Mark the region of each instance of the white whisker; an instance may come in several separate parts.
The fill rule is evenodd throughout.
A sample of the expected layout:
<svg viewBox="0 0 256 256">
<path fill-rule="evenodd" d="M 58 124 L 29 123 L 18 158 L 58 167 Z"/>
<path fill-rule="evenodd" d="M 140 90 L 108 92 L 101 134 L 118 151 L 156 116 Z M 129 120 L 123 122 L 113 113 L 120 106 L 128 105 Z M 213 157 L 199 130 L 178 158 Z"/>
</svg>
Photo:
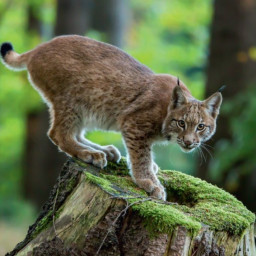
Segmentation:
<svg viewBox="0 0 256 256">
<path fill-rule="evenodd" d="M 206 158 L 201 148 L 199 146 L 199 149 L 202 154 L 203 158 L 206 164 Z"/>
<path fill-rule="evenodd" d="M 203 160 L 200 149 L 198 146 L 197 151 L 200 156 L 200 167 L 202 165 L 203 161 Z"/>
<path fill-rule="evenodd" d="M 206 151 L 213 160 L 213 157 L 210 151 L 208 151 L 210 150 L 206 148 L 205 145 L 201 144 L 202 147 L 205 151 L 206 149 Z"/>
<path fill-rule="evenodd" d="M 210 145 L 205 143 L 200 143 L 203 145 L 209 148 L 214 149 L 214 147 Z"/>
</svg>

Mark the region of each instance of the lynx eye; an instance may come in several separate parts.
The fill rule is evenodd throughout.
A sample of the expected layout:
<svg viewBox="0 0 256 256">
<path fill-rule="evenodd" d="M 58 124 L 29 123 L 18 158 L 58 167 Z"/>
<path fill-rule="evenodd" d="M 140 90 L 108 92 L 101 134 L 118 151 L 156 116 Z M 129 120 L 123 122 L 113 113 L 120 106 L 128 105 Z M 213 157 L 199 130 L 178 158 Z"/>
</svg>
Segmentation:
<svg viewBox="0 0 256 256">
<path fill-rule="evenodd" d="M 204 130 L 205 126 L 204 124 L 200 124 L 197 126 L 197 130 L 201 131 Z"/>
<path fill-rule="evenodd" d="M 178 126 L 182 128 L 185 128 L 185 122 L 183 120 L 179 120 L 178 122 Z"/>
</svg>

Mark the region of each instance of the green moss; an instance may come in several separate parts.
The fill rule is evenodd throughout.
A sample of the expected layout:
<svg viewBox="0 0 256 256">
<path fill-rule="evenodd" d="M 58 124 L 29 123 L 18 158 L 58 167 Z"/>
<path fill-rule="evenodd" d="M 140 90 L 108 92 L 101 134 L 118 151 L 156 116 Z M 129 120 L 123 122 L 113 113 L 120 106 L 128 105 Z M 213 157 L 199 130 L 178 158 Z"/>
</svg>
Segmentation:
<svg viewBox="0 0 256 256">
<path fill-rule="evenodd" d="M 94 184 L 98 185 L 105 191 L 113 195 L 118 196 L 128 196 L 132 194 L 132 195 L 139 196 L 139 195 L 143 196 L 147 196 L 147 193 L 143 190 L 137 187 L 137 185 L 132 181 L 130 177 L 126 176 L 123 176 L 109 175 L 101 173 L 97 175 L 87 172 L 85 172 L 86 179 L 90 182 Z"/>
<path fill-rule="evenodd" d="M 212 230 L 221 231 L 225 231 L 233 235 L 238 235 L 242 234 L 245 229 L 251 224 L 249 220 L 245 218 L 238 214 L 235 214 L 230 211 L 230 206 L 225 209 L 222 205 L 218 205 L 214 206 L 209 202 L 203 202 L 195 205 L 191 208 L 184 205 L 178 205 L 173 207 L 180 210 L 190 215 L 191 218 L 199 222 L 204 223 L 211 227 Z"/>
<path fill-rule="evenodd" d="M 89 166 L 91 166 L 81 160 L 77 158 L 72 158 L 75 163 L 77 163 L 78 166 L 85 168 Z"/>
<path fill-rule="evenodd" d="M 31 238 L 34 239 L 39 233 L 47 228 L 52 225 L 53 219 L 53 212 L 51 209 L 40 221 L 37 225 L 33 233 Z M 58 218 L 63 208 L 63 206 L 62 205 L 55 213 L 55 219 L 59 219 Z"/>
<path fill-rule="evenodd" d="M 178 226 L 185 226 L 193 235 L 197 233 L 203 224 L 209 226 L 211 230 L 227 232 L 232 235 L 241 235 L 250 224 L 254 223 L 255 219 L 254 214 L 247 210 L 245 206 L 233 196 L 221 189 L 197 178 L 175 171 L 160 171 L 159 178 L 166 189 L 168 197 L 168 201 L 177 202 L 177 204 L 165 204 L 156 200 L 140 202 L 131 206 L 133 210 L 138 212 L 145 220 L 146 225 L 148 229 L 154 232 L 159 232 L 170 233 Z M 128 172 L 124 158 L 119 164 L 109 163 L 107 168 L 105 168 L 94 175 L 93 168 L 88 164 L 85 174 L 88 180 L 93 183 L 98 185 L 111 194 L 122 197 L 131 197 L 131 195 L 146 198 L 148 197 L 146 192 L 136 186 L 128 175 Z M 134 200 L 140 201 L 142 199 L 128 199 L 129 203 L 134 203 Z"/>
<path fill-rule="evenodd" d="M 145 196 L 147 196 L 147 193 L 143 190 L 138 187 L 132 180 L 130 177 L 126 176 L 127 177 L 122 177 L 115 175 L 111 175 L 101 174 L 100 176 L 106 180 L 108 180 L 112 184 L 121 188 L 123 192 L 130 193 Z"/>
<path fill-rule="evenodd" d="M 71 178 L 65 186 L 66 191 L 70 191 L 73 190 L 74 187 L 77 183 L 77 181 L 75 177 Z M 60 189 L 63 189 L 61 186 Z"/>
<path fill-rule="evenodd" d="M 129 171 L 127 168 L 126 159 L 122 158 L 118 164 L 116 163 L 108 162 L 108 166 L 101 170 L 97 169 L 89 164 L 85 169 L 86 170 L 85 174 L 87 179 L 91 182 L 98 185 L 107 192 L 116 196 L 123 196 L 132 194 L 136 196 L 136 195 L 140 195 L 147 196 L 147 193 L 141 189 L 134 183 L 129 175 Z M 78 161 L 75 162 L 82 168 L 84 164 Z"/>
<path fill-rule="evenodd" d="M 168 198 L 170 200 L 176 199 L 180 204 L 172 206 L 177 209 L 178 209 L 191 216 L 192 219 L 210 226 L 212 230 L 221 231 L 225 231 L 231 234 L 237 235 L 241 235 L 244 230 L 249 227 L 250 224 L 254 223 L 255 219 L 255 215 L 251 212 L 239 201 L 235 197 L 221 189 L 213 185 L 194 177 L 175 171 L 162 171 L 159 176 L 162 183 L 167 188 Z"/>
<path fill-rule="evenodd" d="M 243 206 L 243 204 L 230 194 L 221 189 L 198 178 L 193 177 L 176 171 L 161 171 L 159 177 L 162 183 L 164 184 L 168 191 L 168 196 L 171 197 L 177 195 L 179 196 L 180 200 L 187 201 L 191 201 L 189 202 L 194 203 L 200 200 L 212 200 L 224 203 L 228 201 L 236 204 L 237 205 Z"/>
<path fill-rule="evenodd" d="M 200 222 L 197 221 L 191 218 L 182 211 L 173 207 L 172 205 L 168 205 L 160 204 L 154 201 L 146 201 L 132 206 L 132 209 L 138 212 L 141 216 L 145 218 L 148 229 L 153 233 L 157 232 L 170 233 L 178 226 L 182 226 L 186 228 L 190 233 L 195 234 L 200 230 L 201 226 Z M 128 201 L 132 201 L 131 199 Z"/>
<path fill-rule="evenodd" d="M 117 191 L 113 188 L 113 184 L 109 181 L 103 178 L 92 174 L 88 172 L 85 172 L 86 179 L 90 182 L 94 184 L 98 185 L 104 190 L 110 193 L 114 193 Z"/>
<path fill-rule="evenodd" d="M 107 168 L 106 166 L 103 171 L 103 172 L 109 174 L 113 174 L 121 176 L 125 176 L 129 175 L 129 171 L 127 167 L 126 158 L 122 157 L 119 163 L 108 162 Z"/>
<path fill-rule="evenodd" d="M 52 213 L 54 212 L 50 211 L 49 211 L 46 216 L 43 217 L 37 225 L 31 237 L 33 239 L 42 231 L 46 229 L 50 224 L 52 220 Z"/>
</svg>

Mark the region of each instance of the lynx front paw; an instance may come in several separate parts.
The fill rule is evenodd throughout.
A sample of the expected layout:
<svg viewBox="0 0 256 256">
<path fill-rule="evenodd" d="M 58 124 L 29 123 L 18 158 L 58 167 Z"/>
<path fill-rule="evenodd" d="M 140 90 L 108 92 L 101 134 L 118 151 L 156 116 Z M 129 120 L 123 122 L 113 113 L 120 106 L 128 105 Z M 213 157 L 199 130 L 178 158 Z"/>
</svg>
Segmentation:
<svg viewBox="0 0 256 256">
<path fill-rule="evenodd" d="M 145 191 L 150 193 L 151 195 L 152 196 L 158 199 L 166 201 L 166 195 L 164 187 L 160 184 L 160 182 L 159 181 L 157 185 L 150 179 L 138 179 L 137 178 L 136 183 L 139 187 L 144 189 Z"/>
<path fill-rule="evenodd" d="M 103 146 L 102 149 L 107 156 L 107 160 L 115 162 L 119 162 L 121 158 L 121 155 L 119 151 L 115 146 L 111 145 L 106 145 L 108 146 Z"/>
<path fill-rule="evenodd" d="M 79 156 L 84 162 L 92 164 L 97 167 L 101 168 L 101 169 L 105 167 L 107 164 L 106 154 L 103 152 L 99 151 L 95 152 L 83 151 Z"/>
<path fill-rule="evenodd" d="M 156 185 L 153 191 L 152 190 L 151 196 L 156 198 L 162 200 L 166 201 L 166 193 L 164 187 L 161 185 L 157 186 Z"/>
</svg>

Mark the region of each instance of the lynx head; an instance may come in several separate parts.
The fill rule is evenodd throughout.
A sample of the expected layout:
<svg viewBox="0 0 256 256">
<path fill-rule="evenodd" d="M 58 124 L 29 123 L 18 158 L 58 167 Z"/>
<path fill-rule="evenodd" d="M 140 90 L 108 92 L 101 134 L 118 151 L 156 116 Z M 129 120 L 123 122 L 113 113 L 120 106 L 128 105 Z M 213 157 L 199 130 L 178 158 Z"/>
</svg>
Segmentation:
<svg viewBox="0 0 256 256">
<path fill-rule="evenodd" d="M 216 121 L 222 101 L 222 96 L 220 92 L 215 93 L 207 99 L 203 101 L 199 101 L 194 99 L 190 99 L 186 97 L 182 89 L 179 84 L 173 89 L 172 99 L 169 105 L 168 109 L 168 113 L 163 125 L 163 135 L 169 140 L 178 144 L 184 152 L 190 152 L 201 145 L 201 143 L 206 141 L 210 139 L 215 132 L 216 128 Z"/>
</svg>

